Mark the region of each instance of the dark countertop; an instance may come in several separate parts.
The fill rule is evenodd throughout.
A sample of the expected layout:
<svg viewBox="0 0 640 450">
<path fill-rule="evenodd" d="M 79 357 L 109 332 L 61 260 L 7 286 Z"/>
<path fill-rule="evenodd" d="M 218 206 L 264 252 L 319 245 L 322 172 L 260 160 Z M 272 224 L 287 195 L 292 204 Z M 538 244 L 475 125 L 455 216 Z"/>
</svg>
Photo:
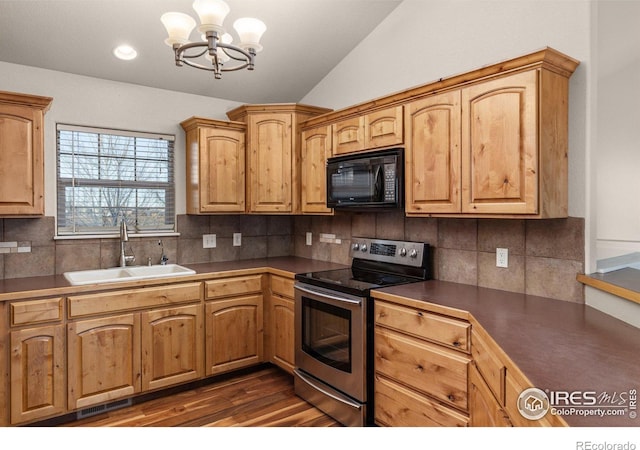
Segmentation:
<svg viewBox="0 0 640 450">
<path fill-rule="evenodd" d="M 626 323 L 586 305 L 479 287 L 439 281 L 427 281 L 421 283 L 385 288 L 379 291 L 453 309 L 447 312 L 464 319 L 467 311 L 482 326 L 535 386 L 543 390 L 594 391 L 598 393 L 618 394 L 634 389 L 640 392 L 640 330 Z M 584 417 L 574 415 L 562 417 L 572 426 L 640 426 L 640 418 L 630 419 L 628 415 L 620 417 Z"/>
<path fill-rule="evenodd" d="M 267 270 L 273 273 L 291 276 L 296 273 L 348 267 L 344 265 L 328 262 L 297 257 L 276 257 L 269 258 L 219 262 L 191 264 L 180 264 L 196 271 L 196 275 L 180 276 L 179 281 L 195 281 L 212 275 L 219 276 L 227 276 L 234 275 L 234 272 L 259 271 Z M 55 275 L 51 276 L 30 277 L 0 280 L 0 302 L 9 300 L 26 299 L 36 297 L 63 295 L 115 288 L 140 287 L 167 283 L 165 279 L 152 279 L 77 286 L 72 286 L 63 275 Z"/>
</svg>

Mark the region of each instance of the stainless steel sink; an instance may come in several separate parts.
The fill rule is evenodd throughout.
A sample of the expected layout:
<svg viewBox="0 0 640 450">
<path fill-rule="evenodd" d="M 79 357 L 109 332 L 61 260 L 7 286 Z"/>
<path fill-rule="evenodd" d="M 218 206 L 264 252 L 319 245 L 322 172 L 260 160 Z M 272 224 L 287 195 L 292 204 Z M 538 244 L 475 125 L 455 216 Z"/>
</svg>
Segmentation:
<svg viewBox="0 0 640 450">
<path fill-rule="evenodd" d="M 64 276 L 71 285 L 81 285 L 105 283 L 121 281 L 130 281 L 142 279 L 148 279 L 192 275 L 196 273 L 194 270 L 175 264 L 169 264 L 165 265 L 120 267 L 106 269 L 88 270 L 68 272 L 64 273 Z"/>
</svg>

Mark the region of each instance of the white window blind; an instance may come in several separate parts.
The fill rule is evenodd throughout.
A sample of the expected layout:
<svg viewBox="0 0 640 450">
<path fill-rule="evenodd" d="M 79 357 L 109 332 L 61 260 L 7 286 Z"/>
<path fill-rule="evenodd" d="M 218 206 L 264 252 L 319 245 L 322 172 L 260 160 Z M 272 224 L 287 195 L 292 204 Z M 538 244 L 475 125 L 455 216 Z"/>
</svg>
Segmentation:
<svg viewBox="0 0 640 450">
<path fill-rule="evenodd" d="M 175 230 L 174 136 L 57 124 L 57 235 L 110 234 L 116 233 L 123 217 L 131 232 L 140 233 L 169 232 Z"/>
</svg>

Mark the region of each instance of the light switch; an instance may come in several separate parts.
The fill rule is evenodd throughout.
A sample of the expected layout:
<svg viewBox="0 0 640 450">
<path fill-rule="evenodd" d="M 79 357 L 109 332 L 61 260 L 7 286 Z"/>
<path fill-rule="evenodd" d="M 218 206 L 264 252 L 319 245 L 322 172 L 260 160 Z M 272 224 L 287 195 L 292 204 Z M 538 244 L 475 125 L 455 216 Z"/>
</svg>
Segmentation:
<svg viewBox="0 0 640 450">
<path fill-rule="evenodd" d="M 241 237 L 242 237 L 241 233 L 233 233 L 233 246 L 241 246 Z"/>
</svg>

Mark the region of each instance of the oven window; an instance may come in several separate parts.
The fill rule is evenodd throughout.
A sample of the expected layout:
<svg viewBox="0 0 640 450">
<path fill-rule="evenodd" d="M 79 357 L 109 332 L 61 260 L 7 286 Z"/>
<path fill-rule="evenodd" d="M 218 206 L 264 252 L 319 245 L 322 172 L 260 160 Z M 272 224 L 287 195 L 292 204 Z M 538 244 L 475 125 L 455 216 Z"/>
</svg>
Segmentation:
<svg viewBox="0 0 640 450">
<path fill-rule="evenodd" d="M 328 365 L 344 372 L 351 373 L 352 368 L 351 339 L 351 311 L 311 299 L 303 296 L 302 301 L 302 348 L 307 354 Z"/>
</svg>

